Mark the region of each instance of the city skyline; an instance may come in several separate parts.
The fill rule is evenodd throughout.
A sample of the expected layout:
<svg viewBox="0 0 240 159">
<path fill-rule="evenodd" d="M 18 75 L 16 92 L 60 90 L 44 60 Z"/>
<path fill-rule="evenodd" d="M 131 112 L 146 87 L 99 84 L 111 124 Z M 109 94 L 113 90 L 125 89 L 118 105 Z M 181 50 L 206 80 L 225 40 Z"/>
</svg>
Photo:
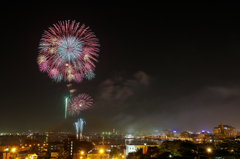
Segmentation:
<svg viewBox="0 0 240 159">
<path fill-rule="evenodd" d="M 73 122 L 82 117 L 87 123 L 84 127 L 84 131 L 96 131 L 113 128 L 124 131 L 159 130 L 167 129 L 196 131 L 203 129 L 211 129 L 221 123 L 230 125 L 240 130 L 239 114 L 240 108 L 240 75 L 239 71 L 240 65 L 239 61 L 240 53 L 240 33 L 237 21 L 240 15 L 237 10 L 238 4 L 207 4 L 194 2 L 190 3 L 150 2 L 146 3 L 103 2 L 78 2 L 74 4 L 65 4 L 50 2 L 46 4 L 42 3 L 37 6 L 28 7 L 23 4 L 8 5 L 12 7 L 5 11 L 2 40 L 4 39 L 3 48 L 2 77 L 0 122 L 2 126 L 0 131 L 9 131 L 14 130 L 21 131 L 30 129 L 48 131 L 70 130 L 74 132 Z M 49 26 L 63 20 L 75 20 L 90 27 L 98 39 L 100 44 L 99 61 L 96 65 L 96 77 L 90 81 L 85 80 L 81 83 L 72 82 L 73 88 L 77 90 L 74 94 L 85 93 L 90 94 L 93 99 L 92 107 L 81 112 L 79 116 L 74 117 L 68 116 L 66 120 L 64 114 L 65 109 L 64 104 L 65 97 L 68 93 L 67 82 L 55 83 L 43 73 L 39 72 L 36 60 L 39 50 L 39 45 L 42 34 Z"/>
</svg>

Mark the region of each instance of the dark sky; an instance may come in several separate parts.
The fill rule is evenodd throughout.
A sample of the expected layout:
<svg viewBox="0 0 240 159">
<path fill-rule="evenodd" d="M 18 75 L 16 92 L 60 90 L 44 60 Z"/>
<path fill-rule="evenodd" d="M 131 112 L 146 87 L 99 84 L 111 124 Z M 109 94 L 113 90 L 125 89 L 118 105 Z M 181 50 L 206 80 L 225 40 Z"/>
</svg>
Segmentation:
<svg viewBox="0 0 240 159">
<path fill-rule="evenodd" d="M 10 2 L 3 9 L 1 24 L 1 68 L 2 72 L 1 79 L 1 91 L 0 132 L 36 130 L 43 131 L 74 131 L 73 122 L 81 117 L 85 119 L 87 124 L 83 130 L 88 131 L 110 131 L 114 128 L 123 131 L 137 131 L 144 130 L 148 131 L 168 129 L 181 131 L 185 130 L 198 131 L 205 129 L 212 131 L 213 127 L 221 123 L 230 125 L 240 130 L 240 52 L 239 4 L 221 3 L 176 3 L 164 1 L 158 2 L 133 3 L 119 1 L 118 3 L 114 1 L 82 1 L 74 2 L 66 1 L 62 2 L 56 1 L 44 3 L 39 1 L 39 4 L 34 3 L 14 3 Z M 36 61 L 40 39 L 44 31 L 57 22 L 65 20 L 75 20 L 90 27 L 100 41 L 99 61 L 96 65 L 96 78 L 91 81 L 84 80 L 81 84 L 73 83 L 73 88 L 77 89 L 77 93 L 87 93 L 93 97 L 94 103 L 91 108 L 82 112 L 79 116 L 64 118 L 64 97 L 68 92 L 66 82 L 54 83 L 47 75 L 39 71 Z"/>
</svg>

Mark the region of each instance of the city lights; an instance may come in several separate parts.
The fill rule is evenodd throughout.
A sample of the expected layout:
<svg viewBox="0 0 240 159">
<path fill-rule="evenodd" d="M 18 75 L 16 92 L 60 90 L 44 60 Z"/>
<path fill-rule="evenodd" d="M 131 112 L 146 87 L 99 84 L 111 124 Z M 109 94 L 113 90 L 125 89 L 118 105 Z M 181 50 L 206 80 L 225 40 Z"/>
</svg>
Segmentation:
<svg viewBox="0 0 240 159">
<path fill-rule="evenodd" d="M 17 4 L 11 0 L 3 3 L 5 8 L 2 21 L 1 50 L 2 54 L 1 63 L 2 67 L 1 78 L 1 106 L 0 159 L 143 159 L 182 158 L 207 159 L 240 158 L 240 71 L 240 29 L 238 29 L 238 21 L 240 4 L 232 1 L 208 3 L 177 1 L 160 1 L 132 2 L 116 1 L 106 2 L 98 1 L 90 2 L 76 1 L 55 2 L 21 3 Z"/>
<path fill-rule="evenodd" d="M 208 148 L 207 150 L 208 154 L 208 159 L 209 157 L 209 156 L 212 150 L 210 149 L 212 148 Z"/>
<path fill-rule="evenodd" d="M 12 152 L 15 152 L 16 150 L 16 148 L 12 148 Z"/>
<path fill-rule="evenodd" d="M 207 151 L 210 152 L 211 152 L 211 148 L 208 148 Z"/>
</svg>

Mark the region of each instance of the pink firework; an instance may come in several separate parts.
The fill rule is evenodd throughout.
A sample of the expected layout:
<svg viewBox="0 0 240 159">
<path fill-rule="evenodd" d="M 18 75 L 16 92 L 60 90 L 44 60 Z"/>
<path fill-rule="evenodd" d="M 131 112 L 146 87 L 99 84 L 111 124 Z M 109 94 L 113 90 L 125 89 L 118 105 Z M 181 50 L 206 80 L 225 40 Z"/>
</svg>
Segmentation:
<svg viewBox="0 0 240 159">
<path fill-rule="evenodd" d="M 68 110 L 68 114 L 72 116 L 79 115 L 81 111 L 86 109 L 90 108 L 93 102 L 92 103 L 93 99 L 88 94 L 82 93 L 84 94 L 79 94 L 79 95 L 71 99 L 69 102 L 67 112 Z"/>
<path fill-rule="evenodd" d="M 44 32 L 39 47 L 39 55 L 37 59 L 38 64 L 41 72 L 47 72 L 50 78 L 59 83 L 62 80 L 71 82 L 72 81 L 79 83 L 84 79 L 82 78 L 90 79 L 94 78 L 95 62 L 97 62 L 99 43 L 93 32 L 90 31 L 89 27 L 85 27 L 85 25 L 79 25 L 81 24 L 74 21 L 70 22 L 70 21 L 61 21 L 49 28 L 49 30 Z M 88 73 L 91 72 L 91 74 Z"/>
</svg>

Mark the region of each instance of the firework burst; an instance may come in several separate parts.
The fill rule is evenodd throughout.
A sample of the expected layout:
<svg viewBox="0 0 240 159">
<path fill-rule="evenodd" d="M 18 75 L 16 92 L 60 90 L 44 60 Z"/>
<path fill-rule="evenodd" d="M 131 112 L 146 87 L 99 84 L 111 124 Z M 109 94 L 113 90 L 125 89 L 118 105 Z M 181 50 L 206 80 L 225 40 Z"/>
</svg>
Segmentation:
<svg viewBox="0 0 240 159">
<path fill-rule="evenodd" d="M 84 94 L 79 94 L 79 95 L 73 98 L 69 101 L 68 108 L 67 107 L 68 114 L 72 116 L 79 115 L 81 111 L 86 109 L 90 108 L 93 102 L 92 103 L 93 99 L 87 94 L 86 94 L 82 93 Z"/>
<path fill-rule="evenodd" d="M 58 24 L 54 24 L 52 28 L 51 26 L 48 31 L 45 31 L 42 37 L 39 47 L 39 55 L 37 61 L 40 71 L 48 73 L 49 77 L 53 79 L 54 81 L 59 82 L 63 80 L 69 82 L 74 81 L 79 83 L 85 78 L 89 80 L 95 77 L 94 73 L 95 67 L 94 63 L 97 62 L 99 43 L 93 32 L 90 31 L 89 27 L 85 27 L 85 25 L 79 25 L 81 24 L 74 21 L 65 21 L 63 22 L 58 22 Z"/>
</svg>

